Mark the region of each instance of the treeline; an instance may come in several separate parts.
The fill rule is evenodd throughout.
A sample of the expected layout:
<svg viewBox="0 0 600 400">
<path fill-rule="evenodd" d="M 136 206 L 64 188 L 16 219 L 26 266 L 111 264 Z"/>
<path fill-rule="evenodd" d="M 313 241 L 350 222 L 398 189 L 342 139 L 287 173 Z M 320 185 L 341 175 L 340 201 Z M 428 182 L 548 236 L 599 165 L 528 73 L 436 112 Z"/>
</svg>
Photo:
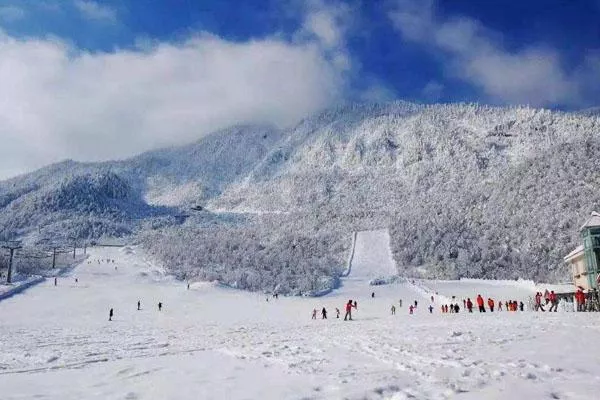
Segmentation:
<svg viewBox="0 0 600 400">
<path fill-rule="evenodd" d="M 189 225 L 142 232 L 138 239 L 147 252 L 158 260 L 180 279 L 214 281 L 239 289 L 255 291 L 264 291 L 295 295 L 311 295 L 337 286 L 339 277 L 343 271 L 345 261 L 350 244 L 350 236 L 330 231 L 307 232 L 291 223 L 275 218 L 231 226 L 219 225 L 200 227 Z"/>
</svg>

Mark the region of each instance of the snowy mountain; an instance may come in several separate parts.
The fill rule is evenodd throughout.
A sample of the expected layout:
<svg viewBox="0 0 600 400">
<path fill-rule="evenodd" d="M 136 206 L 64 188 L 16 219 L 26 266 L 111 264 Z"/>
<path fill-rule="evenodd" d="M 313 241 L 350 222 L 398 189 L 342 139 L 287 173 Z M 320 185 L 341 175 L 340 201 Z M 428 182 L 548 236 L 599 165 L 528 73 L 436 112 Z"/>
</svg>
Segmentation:
<svg viewBox="0 0 600 400">
<path fill-rule="evenodd" d="M 577 242 L 577 226 L 600 201 L 597 151 L 600 147 L 600 122 L 598 118 L 522 107 L 501 108 L 472 105 L 447 105 L 417 106 L 404 103 L 392 103 L 377 108 L 356 106 L 334 110 L 306 120 L 288 134 L 287 138 L 263 160 L 246 180 L 228 188 L 223 195 L 212 200 L 215 208 L 267 212 L 293 211 L 297 213 L 329 215 L 321 222 L 326 224 L 334 218 L 349 221 L 355 229 L 391 226 L 394 255 L 400 270 L 411 275 L 421 272 L 437 277 L 464 277 L 515 278 L 519 276 L 546 280 L 566 276 L 561 259 Z"/>
<path fill-rule="evenodd" d="M 227 185 L 248 173 L 280 137 L 280 133 L 271 127 L 253 126 L 237 126 L 206 136 L 193 144 L 148 152 L 128 160 L 98 163 L 80 163 L 68 160 L 0 183 L 0 237 L 5 239 L 25 236 L 32 232 L 66 230 L 69 236 L 88 238 L 131 234 L 140 219 L 182 214 L 171 206 L 185 206 L 201 204 L 207 199 L 220 193 Z"/>
<path fill-rule="evenodd" d="M 181 276 L 199 276 L 253 289 L 272 287 L 293 278 L 289 291 L 318 290 L 334 284 L 343 269 L 351 231 L 389 227 L 394 258 L 401 274 L 440 277 L 533 278 L 547 281 L 566 277 L 561 258 L 578 243 L 577 226 L 600 204 L 599 183 L 600 118 L 593 116 L 521 107 L 504 108 L 465 104 L 424 106 L 403 102 L 380 104 L 355 104 L 338 107 L 304 119 L 296 127 L 281 131 L 266 127 L 243 126 L 217 132 L 191 145 L 155 151 L 119 162 L 84 164 L 67 161 L 0 184 L 0 219 L 5 238 L 22 234 L 78 216 L 93 225 L 108 221 L 111 227 L 76 231 L 82 237 L 130 233 L 139 218 L 164 219 L 148 225 L 156 228 L 141 238 L 148 250 Z M 193 205 L 202 205 L 219 212 L 218 217 L 204 216 L 182 226 L 172 226 L 171 216 Z M 305 278 L 289 277 L 289 269 L 305 271 Z M 46 198 L 50 204 L 39 208 Z M 96 182 L 110 182 L 108 187 Z"/>
</svg>

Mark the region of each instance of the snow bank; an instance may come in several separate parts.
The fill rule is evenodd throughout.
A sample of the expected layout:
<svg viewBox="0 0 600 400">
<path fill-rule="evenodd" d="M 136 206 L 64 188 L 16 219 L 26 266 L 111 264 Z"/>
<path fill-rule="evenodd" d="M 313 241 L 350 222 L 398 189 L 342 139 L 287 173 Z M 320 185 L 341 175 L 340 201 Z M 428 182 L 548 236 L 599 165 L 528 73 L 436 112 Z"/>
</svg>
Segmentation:
<svg viewBox="0 0 600 400">
<path fill-rule="evenodd" d="M 0 285 L 0 301 L 6 299 L 24 291 L 25 290 L 39 283 L 44 282 L 45 278 L 41 276 L 34 276 L 18 282 L 11 284 Z"/>
</svg>

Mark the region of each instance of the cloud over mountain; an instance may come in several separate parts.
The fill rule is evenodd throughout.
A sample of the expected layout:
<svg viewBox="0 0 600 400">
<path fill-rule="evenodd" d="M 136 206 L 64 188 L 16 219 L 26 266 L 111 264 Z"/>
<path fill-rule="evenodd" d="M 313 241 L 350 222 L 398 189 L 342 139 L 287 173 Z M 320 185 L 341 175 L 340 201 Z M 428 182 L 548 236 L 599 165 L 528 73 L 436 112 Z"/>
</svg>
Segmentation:
<svg viewBox="0 0 600 400">
<path fill-rule="evenodd" d="M 76 48 L 65 41 L 55 38 L 15 38 L 3 33 L 0 37 L 0 78 L 4 83 L 0 114 L 0 133 L 5 143 L 0 150 L 0 178 L 35 168 L 65 158 L 92 160 L 121 158 L 155 147 L 192 141 L 211 131 L 239 123 L 267 123 L 284 126 L 294 123 L 302 117 L 334 103 L 343 96 L 345 82 L 344 73 L 349 68 L 342 46 L 329 42 L 326 18 L 323 24 L 316 21 L 314 36 L 290 40 L 278 36 L 232 41 L 205 32 L 197 33 L 182 41 L 156 41 L 139 48 L 119 49 L 109 52 L 92 52 Z"/>
</svg>

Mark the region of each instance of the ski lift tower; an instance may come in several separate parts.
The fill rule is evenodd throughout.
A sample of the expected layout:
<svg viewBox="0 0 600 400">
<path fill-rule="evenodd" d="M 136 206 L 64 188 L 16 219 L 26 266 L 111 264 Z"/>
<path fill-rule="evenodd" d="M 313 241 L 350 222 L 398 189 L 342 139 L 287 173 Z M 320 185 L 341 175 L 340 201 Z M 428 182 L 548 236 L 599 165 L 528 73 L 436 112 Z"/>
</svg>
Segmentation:
<svg viewBox="0 0 600 400">
<path fill-rule="evenodd" d="M 22 242 L 14 241 L 13 241 L 5 243 L 2 247 L 3 248 L 9 250 L 9 261 L 7 273 L 7 278 L 6 282 L 9 284 L 12 283 L 12 272 L 14 253 L 17 250 L 22 248 L 21 243 Z"/>
<path fill-rule="evenodd" d="M 581 228 L 580 231 L 580 236 L 583 241 L 583 247 L 587 277 L 589 288 L 598 288 L 598 282 L 600 274 L 600 213 L 592 212 L 591 216 Z"/>
</svg>

